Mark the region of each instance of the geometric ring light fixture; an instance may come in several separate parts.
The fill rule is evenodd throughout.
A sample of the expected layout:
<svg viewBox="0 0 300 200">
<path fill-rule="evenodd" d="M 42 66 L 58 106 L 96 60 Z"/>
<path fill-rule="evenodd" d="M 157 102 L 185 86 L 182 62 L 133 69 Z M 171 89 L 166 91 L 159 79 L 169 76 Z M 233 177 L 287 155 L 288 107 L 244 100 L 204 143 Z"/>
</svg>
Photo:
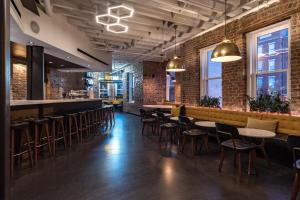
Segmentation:
<svg viewBox="0 0 300 200">
<path fill-rule="evenodd" d="M 131 8 L 123 5 L 119 5 L 117 6 L 109 7 L 108 10 L 108 14 L 112 16 L 119 17 L 121 19 L 132 17 L 134 12 L 134 9 Z"/>
<path fill-rule="evenodd" d="M 126 18 L 132 17 L 134 13 L 134 9 L 131 8 L 123 5 L 120 5 L 116 6 L 108 7 L 107 12 L 107 14 L 97 15 L 96 18 L 96 22 L 105 26 L 106 26 L 106 30 L 113 33 L 125 33 L 128 31 L 129 27 L 125 25 L 120 23 L 120 20 Z"/>
</svg>

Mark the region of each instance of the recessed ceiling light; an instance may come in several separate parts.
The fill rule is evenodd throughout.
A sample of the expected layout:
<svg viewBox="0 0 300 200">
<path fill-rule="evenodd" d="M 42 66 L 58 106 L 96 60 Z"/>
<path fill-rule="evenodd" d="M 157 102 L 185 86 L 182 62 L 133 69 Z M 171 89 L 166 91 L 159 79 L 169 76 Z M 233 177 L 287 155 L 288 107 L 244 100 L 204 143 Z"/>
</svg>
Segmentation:
<svg viewBox="0 0 300 200">
<path fill-rule="evenodd" d="M 90 64 L 86 65 L 89 67 L 90 67 Z"/>
<path fill-rule="evenodd" d="M 27 42 L 31 45 L 35 44 L 32 42 L 34 41 L 32 41 Z"/>
<path fill-rule="evenodd" d="M 72 57 L 68 56 L 65 58 L 69 59 Z"/>
<path fill-rule="evenodd" d="M 54 62 L 50 61 L 49 60 L 49 64 L 52 64 Z"/>
<path fill-rule="evenodd" d="M 59 66 L 63 67 L 65 65 L 62 64 Z"/>
</svg>

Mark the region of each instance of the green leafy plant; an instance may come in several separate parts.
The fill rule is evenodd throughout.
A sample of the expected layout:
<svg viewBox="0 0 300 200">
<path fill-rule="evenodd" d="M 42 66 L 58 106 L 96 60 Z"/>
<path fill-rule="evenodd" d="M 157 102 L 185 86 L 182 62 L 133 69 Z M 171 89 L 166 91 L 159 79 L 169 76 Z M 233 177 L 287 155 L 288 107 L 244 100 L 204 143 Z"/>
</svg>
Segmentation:
<svg viewBox="0 0 300 200">
<path fill-rule="evenodd" d="M 220 108 L 220 98 L 207 96 L 203 96 L 202 98 L 201 96 L 200 102 L 200 106 L 214 108 Z"/>
<path fill-rule="evenodd" d="M 247 96 L 247 100 L 250 108 L 250 111 L 264 112 L 279 113 L 290 113 L 290 109 L 291 101 L 290 99 L 287 99 L 279 93 L 272 93 L 262 92 L 255 98 L 254 98 Z"/>
</svg>

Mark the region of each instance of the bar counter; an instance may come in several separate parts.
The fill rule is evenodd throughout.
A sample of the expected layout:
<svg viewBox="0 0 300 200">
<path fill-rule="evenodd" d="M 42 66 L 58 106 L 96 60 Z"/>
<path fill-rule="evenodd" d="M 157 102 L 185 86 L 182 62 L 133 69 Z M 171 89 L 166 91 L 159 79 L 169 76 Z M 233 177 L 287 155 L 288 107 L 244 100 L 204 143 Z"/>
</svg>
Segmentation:
<svg viewBox="0 0 300 200">
<path fill-rule="evenodd" d="M 98 108 L 102 106 L 102 100 L 98 98 L 93 99 L 69 99 L 47 100 L 11 100 L 11 112 L 12 112 L 11 116 L 12 120 L 15 120 L 30 117 L 42 117 L 46 115 L 62 114 L 81 111 L 91 109 Z"/>
</svg>

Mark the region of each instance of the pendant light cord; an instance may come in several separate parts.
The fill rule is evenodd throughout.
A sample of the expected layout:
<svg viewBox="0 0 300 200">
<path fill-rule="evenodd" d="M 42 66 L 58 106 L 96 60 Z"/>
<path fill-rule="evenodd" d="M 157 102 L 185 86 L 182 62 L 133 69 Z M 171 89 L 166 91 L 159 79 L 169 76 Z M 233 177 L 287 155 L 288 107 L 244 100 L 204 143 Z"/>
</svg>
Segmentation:
<svg viewBox="0 0 300 200">
<path fill-rule="evenodd" d="M 177 47 L 176 49 L 177 40 L 176 42 L 177 36 L 177 26 L 176 25 L 174 26 L 175 32 L 175 54 L 177 57 Z"/>
<path fill-rule="evenodd" d="M 227 25 L 226 27 L 227 23 L 227 0 L 225 0 L 225 25 L 224 29 L 225 35 L 225 39 L 227 39 Z"/>
</svg>

